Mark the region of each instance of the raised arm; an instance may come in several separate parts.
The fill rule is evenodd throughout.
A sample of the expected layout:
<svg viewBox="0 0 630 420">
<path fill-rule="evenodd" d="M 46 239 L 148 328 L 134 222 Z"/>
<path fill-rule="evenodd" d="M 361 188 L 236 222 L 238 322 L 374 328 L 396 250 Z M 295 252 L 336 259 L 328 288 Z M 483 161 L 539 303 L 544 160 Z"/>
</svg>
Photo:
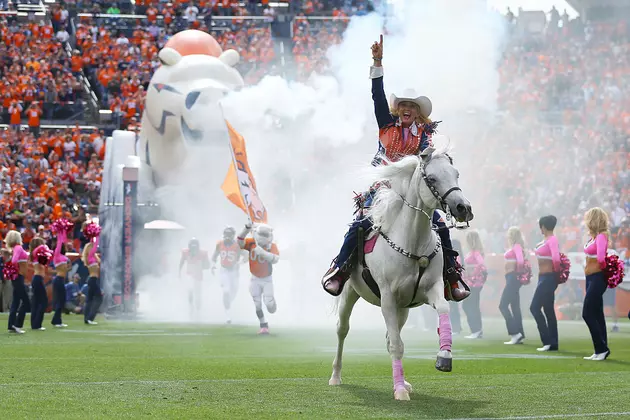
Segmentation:
<svg viewBox="0 0 630 420">
<path fill-rule="evenodd" d="M 53 257 L 53 262 L 54 264 L 58 264 L 61 260 L 65 261 L 65 257 L 61 254 L 61 250 L 64 245 L 67 241 L 67 234 L 64 232 L 60 232 L 57 236 L 57 241 Z"/>
<path fill-rule="evenodd" d="M 244 227 L 240 234 L 238 235 L 237 240 L 238 244 L 241 249 L 245 249 L 245 240 L 252 228 L 252 224 L 248 222 Z"/>
<path fill-rule="evenodd" d="M 375 115 L 379 129 L 381 129 L 389 124 L 391 124 L 395 121 L 393 116 L 391 115 L 386 96 L 384 91 L 382 59 L 383 53 L 383 35 L 380 35 L 380 42 L 374 42 L 372 48 L 373 64 L 370 69 L 370 77 L 372 80 L 372 95 L 374 106 Z"/>
<path fill-rule="evenodd" d="M 88 255 L 88 263 L 95 260 L 95 255 L 97 251 L 99 244 L 99 238 L 97 235 Z"/>
<path fill-rule="evenodd" d="M 548 242 L 551 254 L 553 266 L 555 272 L 559 272 L 560 270 L 560 255 L 558 242 L 556 237 L 554 236 L 553 236 L 548 239 Z"/>
<path fill-rule="evenodd" d="M 597 260 L 602 270 L 606 268 L 606 260 L 608 245 L 608 240 L 607 236 L 603 234 L 599 234 L 596 238 Z"/>
</svg>

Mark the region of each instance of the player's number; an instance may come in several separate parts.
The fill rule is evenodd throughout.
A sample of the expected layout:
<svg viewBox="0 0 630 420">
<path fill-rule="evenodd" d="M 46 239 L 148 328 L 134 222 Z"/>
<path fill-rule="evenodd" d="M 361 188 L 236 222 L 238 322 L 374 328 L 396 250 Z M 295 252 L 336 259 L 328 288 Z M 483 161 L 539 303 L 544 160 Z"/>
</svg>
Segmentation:
<svg viewBox="0 0 630 420">
<path fill-rule="evenodd" d="M 235 252 L 231 251 L 221 251 L 221 258 L 224 262 L 225 261 L 232 263 L 235 262 L 237 258 L 237 254 Z"/>
</svg>

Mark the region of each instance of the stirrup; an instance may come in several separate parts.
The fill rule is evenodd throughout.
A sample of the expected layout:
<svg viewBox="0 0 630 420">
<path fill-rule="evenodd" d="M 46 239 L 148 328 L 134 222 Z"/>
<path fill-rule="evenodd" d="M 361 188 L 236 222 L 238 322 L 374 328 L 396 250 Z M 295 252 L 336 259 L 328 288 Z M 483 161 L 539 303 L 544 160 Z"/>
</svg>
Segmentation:
<svg viewBox="0 0 630 420">
<path fill-rule="evenodd" d="M 341 268 L 335 266 L 335 261 L 333 261 L 333 264 L 328 270 L 323 277 L 321 282 L 322 286 L 326 292 L 335 297 L 340 295 L 343 289 L 343 283 L 344 283 L 340 277 L 342 272 Z M 336 280 L 339 284 L 338 291 L 334 292 L 328 289 L 328 287 L 332 281 Z"/>
<path fill-rule="evenodd" d="M 325 291 L 331 295 L 335 297 L 339 296 L 342 292 L 343 291 L 344 283 L 342 282 L 338 279 L 337 280 L 340 284 L 338 289 L 336 293 L 328 289 L 327 287 L 331 282 L 335 280 L 335 277 L 333 277 L 322 281 L 322 285 Z"/>
<path fill-rule="evenodd" d="M 458 302 L 462 301 L 467 298 L 470 294 L 470 289 L 468 285 L 464 281 L 461 276 L 455 284 L 457 286 L 460 282 L 464 287 L 463 292 L 469 294 L 460 299 L 456 299 L 453 295 L 453 286 L 446 277 L 444 278 L 445 288 L 445 296 L 447 301 L 451 301 Z M 457 288 L 458 290 L 462 290 L 458 287 Z"/>
</svg>

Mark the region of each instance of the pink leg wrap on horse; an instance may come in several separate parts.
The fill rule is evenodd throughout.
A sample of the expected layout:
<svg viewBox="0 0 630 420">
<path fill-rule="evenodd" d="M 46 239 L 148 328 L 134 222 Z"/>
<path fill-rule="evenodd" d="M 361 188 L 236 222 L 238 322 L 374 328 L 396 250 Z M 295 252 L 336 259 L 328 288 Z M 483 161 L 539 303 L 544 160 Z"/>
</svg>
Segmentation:
<svg viewBox="0 0 630 420">
<path fill-rule="evenodd" d="M 404 374 L 402 364 L 402 360 L 393 360 L 392 364 L 394 384 L 394 388 L 395 390 L 400 389 L 405 387 L 404 382 Z"/>
<path fill-rule="evenodd" d="M 452 332 L 450 318 L 448 314 L 439 314 L 439 326 L 438 330 L 440 342 L 440 350 L 446 350 L 451 351 L 452 343 Z"/>
</svg>

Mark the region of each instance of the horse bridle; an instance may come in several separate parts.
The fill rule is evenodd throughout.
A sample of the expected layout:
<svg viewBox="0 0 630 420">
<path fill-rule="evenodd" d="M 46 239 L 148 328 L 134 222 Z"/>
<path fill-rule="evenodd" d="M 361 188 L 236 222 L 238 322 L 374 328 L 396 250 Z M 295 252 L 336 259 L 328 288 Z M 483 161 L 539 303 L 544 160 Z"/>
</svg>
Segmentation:
<svg viewBox="0 0 630 420">
<path fill-rule="evenodd" d="M 461 226 L 456 225 L 453 220 L 450 208 L 446 202 L 446 198 L 454 191 L 462 191 L 460 187 L 456 186 L 451 188 L 442 195 L 438 191 L 433 182 L 428 179 L 425 169 L 426 164 L 424 162 L 420 162 L 420 166 L 421 176 L 427 186 L 438 203 L 441 209 L 446 215 L 446 220 L 452 224 L 446 226 L 446 229 L 456 228 L 457 229 L 465 229 L 469 227 L 469 222 Z M 428 214 L 425 210 L 410 203 L 401 195 L 400 196 L 405 205 L 414 210 L 421 212 L 430 220 L 432 220 L 432 216 Z M 444 154 L 452 164 L 454 162 L 448 154 Z M 435 224 L 431 228 L 436 231 L 441 230 Z"/>
<path fill-rule="evenodd" d="M 431 192 L 438 202 L 442 210 L 446 213 L 450 213 L 448 206 L 446 202 L 446 198 L 454 191 L 461 191 L 461 188 L 456 186 L 449 189 L 445 194 L 441 195 L 435 186 L 434 183 L 429 180 L 426 173 L 425 168 L 428 163 L 420 162 L 420 166 L 421 176 L 427 186 Z M 452 159 L 448 154 L 444 155 L 448 158 L 451 164 L 453 163 Z"/>
</svg>

